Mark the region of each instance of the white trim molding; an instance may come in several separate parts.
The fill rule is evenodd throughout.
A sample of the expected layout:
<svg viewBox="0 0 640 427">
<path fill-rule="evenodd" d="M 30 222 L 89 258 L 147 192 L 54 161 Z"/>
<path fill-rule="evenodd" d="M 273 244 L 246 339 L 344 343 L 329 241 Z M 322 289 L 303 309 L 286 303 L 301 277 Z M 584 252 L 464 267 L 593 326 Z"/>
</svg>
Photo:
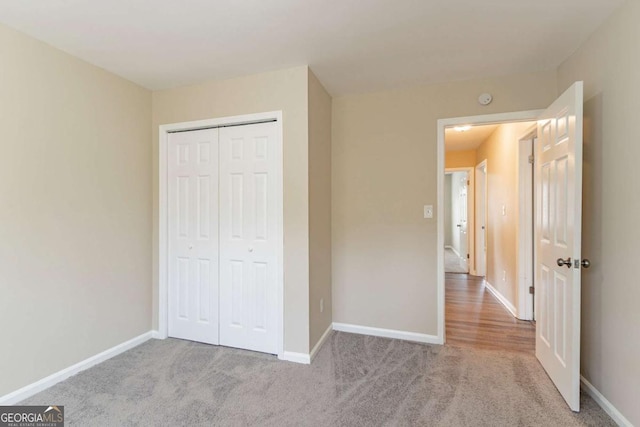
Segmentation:
<svg viewBox="0 0 640 427">
<path fill-rule="evenodd" d="M 285 361 L 302 364 L 307 364 L 307 365 L 311 363 L 311 358 L 309 354 L 295 352 L 285 351 L 283 353 L 278 355 L 278 359 Z"/>
<path fill-rule="evenodd" d="M 444 344 L 445 338 L 445 291 L 444 268 L 444 220 L 444 188 L 445 166 L 445 128 L 452 127 L 458 125 L 481 125 L 511 122 L 531 121 L 537 120 L 544 110 L 531 110 L 529 111 L 515 112 L 473 116 L 442 119 L 437 120 L 437 213 L 436 217 L 437 221 L 437 318 L 437 340 Z"/>
<path fill-rule="evenodd" d="M 343 332 L 380 337 L 397 339 L 416 342 L 432 344 L 443 344 L 443 341 L 437 336 L 413 332 L 387 329 L 340 323 L 333 323 L 333 330 Z"/>
<path fill-rule="evenodd" d="M 331 333 L 333 330 L 333 324 L 330 324 L 326 330 L 310 352 L 310 358 L 311 362 L 312 362 L 321 348 L 331 335 Z"/>
<path fill-rule="evenodd" d="M 333 330 L 333 324 L 330 324 L 319 340 L 315 345 L 309 354 L 295 352 L 285 351 L 277 357 L 281 360 L 303 364 L 311 364 L 315 357 L 324 344 L 329 338 Z"/>
<path fill-rule="evenodd" d="M 534 259 L 534 224 L 533 201 L 534 197 L 533 164 L 529 159 L 534 150 L 534 141 L 537 135 L 537 125 L 533 124 L 517 142 L 518 162 L 517 160 L 518 192 L 517 219 L 516 229 L 517 243 L 517 262 L 516 267 L 517 287 L 517 317 L 521 320 L 533 320 L 533 295 L 529 291 L 529 287 L 533 285 Z"/>
<path fill-rule="evenodd" d="M 151 339 L 154 335 L 155 331 L 149 331 L 104 351 L 50 375 L 42 379 L 1 397 L 0 398 L 0 405 L 13 405 L 38 393 L 80 372 L 90 368 L 135 347 Z"/>
<path fill-rule="evenodd" d="M 278 357 L 285 360 L 284 341 L 284 248 L 283 187 L 284 178 L 283 161 L 283 116 L 282 111 L 267 112 L 186 122 L 159 125 L 159 162 L 158 166 L 159 188 L 159 224 L 159 237 L 158 242 L 159 252 L 158 275 L 158 338 L 163 339 L 168 337 L 168 215 L 167 207 L 168 193 L 167 171 L 168 167 L 168 136 L 170 132 L 204 129 L 232 125 L 259 123 L 267 121 L 275 121 L 277 129 L 277 155 L 278 161 L 277 168 L 279 175 L 276 203 L 278 211 L 278 229 L 279 237 L 277 253 L 278 253 L 278 286 L 277 294 L 278 308 L 277 339 Z"/>
<path fill-rule="evenodd" d="M 504 295 L 503 295 L 492 285 L 488 281 L 484 281 L 485 286 L 507 310 L 517 319 L 516 308 Z"/>
<path fill-rule="evenodd" d="M 474 263 L 476 276 L 486 277 L 487 273 L 487 254 L 486 249 L 487 245 L 488 227 L 488 215 L 487 211 L 488 203 L 488 181 L 487 177 L 488 165 L 488 160 L 484 159 L 475 166 L 473 174 L 474 178 L 474 241 L 475 248 L 474 249 L 475 258 Z M 478 194 L 479 181 L 478 177 L 482 174 L 483 194 Z M 482 268 L 478 268 L 479 253 L 483 253 L 483 263 Z M 483 247 L 478 247 L 479 242 L 478 235 L 483 234 Z M 482 210 L 478 209 L 479 204 L 478 199 L 482 199 Z M 483 225 L 478 221 L 481 216 Z"/>
<path fill-rule="evenodd" d="M 622 415 L 623 414 L 601 394 L 584 376 L 581 376 L 581 382 L 582 388 L 614 421 L 618 425 L 622 427 L 633 427 L 632 423 Z"/>
</svg>

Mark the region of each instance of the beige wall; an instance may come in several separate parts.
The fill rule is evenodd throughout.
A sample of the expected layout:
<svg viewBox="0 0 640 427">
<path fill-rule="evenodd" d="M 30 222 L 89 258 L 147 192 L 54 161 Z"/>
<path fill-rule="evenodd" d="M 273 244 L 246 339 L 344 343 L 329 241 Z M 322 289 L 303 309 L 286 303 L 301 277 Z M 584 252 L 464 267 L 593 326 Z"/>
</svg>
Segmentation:
<svg viewBox="0 0 640 427">
<path fill-rule="evenodd" d="M 436 220 L 424 220 L 423 204 L 436 204 L 436 121 L 445 118 L 544 108 L 557 97 L 556 71 L 542 73 L 415 87 L 409 89 L 333 98 L 332 173 L 332 233 L 333 321 L 337 322 L 437 335 L 436 250 L 437 244 Z M 489 107 L 481 107 L 476 100 L 481 92 L 492 92 L 495 100 Z"/>
<path fill-rule="evenodd" d="M 585 80 L 585 110 L 583 205 L 583 257 L 592 260 L 592 267 L 582 272 L 582 373 L 633 425 L 640 425 L 640 362 L 640 312 L 638 305 L 640 294 L 636 264 L 640 256 L 640 235 L 637 224 L 640 213 L 640 193 L 637 189 L 637 160 L 640 156 L 640 129 L 637 124 L 640 111 L 640 17 L 640 1 L 629 1 L 613 16 L 569 59 L 558 70 L 559 92 L 563 91 L 577 80 Z"/>
<path fill-rule="evenodd" d="M 0 122 L 3 132 L 0 162 L 0 317 L 3 344 L 0 353 L 0 396 L 15 390 L 150 330 L 151 326 L 151 173 L 150 92 L 33 39 L 0 25 L 0 50 L 2 57 L 0 71 Z"/>
<path fill-rule="evenodd" d="M 504 296 L 517 309 L 518 288 L 517 283 L 517 265 L 518 243 L 517 239 L 519 195 L 518 186 L 518 141 L 527 134 L 535 126 L 534 122 L 506 124 L 500 126 L 477 148 L 477 163 L 487 160 L 487 216 L 486 220 L 487 246 L 487 261 L 486 280 Z M 502 215 L 502 205 L 506 208 L 506 215 Z M 503 280 L 503 272 L 506 272 L 506 280 Z"/>
<path fill-rule="evenodd" d="M 476 150 L 464 150 L 460 151 L 447 151 L 445 158 L 445 168 L 453 168 L 472 167 L 476 167 Z"/>
<path fill-rule="evenodd" d="M 153 207 L 153 323 L 157 326 L 158 284 L 158 126 L 164 124 L 222 117 L 279 110 L 283 111 L 284 165 L 284 245 L 285 351 L 309 353 L 309 242 L 308 115 L 308 68 L 304 66 L 279 71 L 221 81 L 212 81 L 192 86 L 153 92 Z"/>
<path fill-rule="evenodd" d="M 312 349 L 332 322 L 331 265 L 331 98 L 314 74 L 309 70 L 309 177 L 309 268 L 310 272 L 309 287 L 309 313 L 310 317 L 309 348 Z M 320 299 L 324 300 L 324 310 L 320 311 Z"/>
</svg>

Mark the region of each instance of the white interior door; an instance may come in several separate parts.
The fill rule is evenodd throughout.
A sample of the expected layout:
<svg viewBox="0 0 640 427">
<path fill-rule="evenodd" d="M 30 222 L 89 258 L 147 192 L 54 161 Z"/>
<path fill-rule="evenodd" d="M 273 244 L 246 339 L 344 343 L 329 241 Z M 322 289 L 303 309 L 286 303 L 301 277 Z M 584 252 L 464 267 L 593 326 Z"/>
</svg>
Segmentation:
<svg viewBox="0 0 640 427">
<path fill-rule="evenodd" d="M 536 356 L 572 410 L 579 411 L 580 352 L 581 226 L 583 88 L 582 82 L 577 82 L 546 110 L 538 122 L 538 141 L 535 158 L 536 218 L 535 258 L 536 308 Z"/>
<path fill-rule="evenodd" d="M 220 128 L 220 299 L 220 343 L 224 345 L 269 353 L 277 354 L 277 301 L 278 235 L 277 187 L 278 177 L 277 168 L 276 129 L 275 122 Z"/>
<path fill-rule="evenodd" d="M 476 260 L 476 274 L 479 276 L 486 276 L 486 189 L 486 164 L 482 164 L 476 167 L 476 177 L 475 181 L 476 189 L 476 223 L 476 248 L 475 252 Z"/>
<path fill-rule="evenodd" d="M 458 193 L 459 201 L 458 206 L 459 212 L 458 216 L 459 220 L 460 246 L 460 264 L 462 268 L 468 272 L 469 268 L 468 256 L 469 252 L 468 243 L 469 245 L 468 226 L 468 187 L 469 173 L 461 173 L 460 178 L 459 195 Z"/>
<path fill-rule="evenodd" d="M 168 139 L 168 306 L 168 336 L 213 344 L 218 343 L 218 198 L 218 129 L 208 129 L 195 131 L 172 133 Z"/>
</svg>

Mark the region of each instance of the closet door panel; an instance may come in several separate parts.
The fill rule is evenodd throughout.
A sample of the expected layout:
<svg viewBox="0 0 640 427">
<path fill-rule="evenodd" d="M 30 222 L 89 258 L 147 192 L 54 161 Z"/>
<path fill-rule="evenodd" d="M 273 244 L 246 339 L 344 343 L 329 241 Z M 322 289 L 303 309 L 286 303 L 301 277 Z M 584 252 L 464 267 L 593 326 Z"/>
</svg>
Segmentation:
<svg viewBox="0 0 640 427">
<path fill-rule="evenodd" d="M 275 145 L 276 129 L 275 122 L 220 128 L 220 342 L 223 345 L 270 353 L 277 353 L 277 261 L 278 237 L 276 196 L 277 192 L 276 153 Z"/>
<path fill-rule="evenodd" d="M 218 129 L 200 130 L 169 134 L 168 145 L 168 319 L 168 336 L 213 344 L 219 344 L 218 277 L 218 240 Z"/>
</svg>

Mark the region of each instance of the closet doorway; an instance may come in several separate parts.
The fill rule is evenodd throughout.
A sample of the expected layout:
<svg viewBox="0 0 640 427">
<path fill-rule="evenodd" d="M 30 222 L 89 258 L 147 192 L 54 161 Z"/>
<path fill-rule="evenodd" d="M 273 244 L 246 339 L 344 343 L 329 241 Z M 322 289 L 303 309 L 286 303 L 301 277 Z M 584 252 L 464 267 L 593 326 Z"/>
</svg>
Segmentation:
<svg viewBox="0 0 640 427">
<path fill-rule="evenodd" d="M 161 126 L 160 203 L 160 292 L 159 297 L 160 335 L 274 354 L 282 354 L 283 292 L 282 138 L 280 113 L 265 114 Z"/>
</svg>

